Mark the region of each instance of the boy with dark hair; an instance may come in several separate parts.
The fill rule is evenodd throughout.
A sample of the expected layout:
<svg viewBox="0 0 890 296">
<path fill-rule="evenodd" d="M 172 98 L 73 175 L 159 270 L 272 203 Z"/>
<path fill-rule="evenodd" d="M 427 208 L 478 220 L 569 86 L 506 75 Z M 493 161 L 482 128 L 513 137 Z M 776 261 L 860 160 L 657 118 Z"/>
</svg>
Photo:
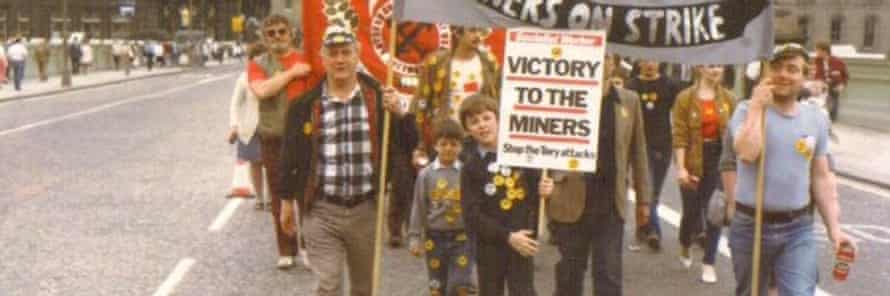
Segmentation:
<svg viewBox="0 0 890 296">
<path fill-rule="evenodd" d="M 538 198 L 538 171 L 499 166 L 496 162 L 498 134 L 498 104 L 492 99 L 486 96 L 477 94 L 469 97 L 461 105 L 459 115 L 462 124 L 469 133 L 473 140 L 465 146 L 467 156 L 465 165 L 461 172 L 460 186 L 462 195 L 461 204 L 464 210 L 464 220 L 467 230 L 473 238 L 478 266 L 479 295 L 504 295 L 504 282 L 510 295 L 519 296 L 536 295 L 534 287 L 532 258 L 539 250 L 533 231 L 537 224 Z"/>
<path fill-rule="evenodd" d="M 430 295 L 467 295 L 471 286 L 471 249 L 464 228 L 461 205 L 460 176 L 461 164 L 458 157 L 462 149 L 464 135 L 461 126 L 452 119 L 444 119 L 437 122 L 434 132 L 434 148 L 437 153 L 436 160 L 420 172 L 414 188 L 414 199 L 408 235 L 411 253 L 416 257 L 426 252 L 429 280 Z"/>
</svg>

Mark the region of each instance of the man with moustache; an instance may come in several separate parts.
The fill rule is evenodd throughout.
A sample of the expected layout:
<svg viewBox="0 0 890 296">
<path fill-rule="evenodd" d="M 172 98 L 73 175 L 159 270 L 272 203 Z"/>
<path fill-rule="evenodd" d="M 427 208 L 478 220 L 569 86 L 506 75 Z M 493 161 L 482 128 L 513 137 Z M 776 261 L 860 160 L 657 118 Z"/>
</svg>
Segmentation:
<svg viewBox="0 0 890 296">
<path fill-rule="evenodd" d="M 636 94 L 631 91 L 608 86 L 603 91 L 602 109 L 599 121 L 599 130 L 597 168 L 596 173 L 586 173 L 555 171 L 547 178 L 541 178 L 538 191 L 542 197 L 550 196 L 548 214 L 554 222 L 554 232 L 559 252 L 561 257 L 555 268 L 556 288 L 554 295 L 567 296 L 582 296 L 584 277 L 589 261 L 594 262 L 592 275 L 597 296 L 622 296 L 622 247 L 624 228 L 625 207 L 628 201 L 628 178 L 632 176 L 636 199 L 637 227 L 648 224 L 649 205 L 651 193 L 646 143 L 640 102 Z M 604 77 L 610 77 L 618 62 L 615 56 L 607 55 L 604 61 Z"/>
<path fill-rule="evenodd" d="M 372 286 L 376 208 L 379 204 L 375 200 L 379 191 L 378 174 L 389 165 L 382 163 L 384 112 L 390 112 L 392 120 L 389 143 L 390 149 L 410 144 L 402 139 L 402 135 L 411 135 L 414 128 L 412 120 L 402 120 L 403 112 L 393 89 L 382 91 L 380 84 L 372 77 L 358 71 L 360 48 L 354 33 L 349 29 L 336 25 L 330 25 L 324 34 L 321 52 L 322 64 L 326 71 L 325 78 L 294 103 L 287 113 L 281 162 L 281 185 L 278 194 L 288 202 L 282 202 L 281 223 L 288 234 L 295 233 L 294 206 L 290 201 L 296 200 L 305 212 L 303 227 L 308 256 L 319 279 L 315 295 L 324 296 L 341 295 L 344 262 L 348 271 L 351 290 L 349 295 L 358 296 L 370 295 Z"/>
<path fill-rule="evenodd" d="M 735 213 L 730 226 L 729 244 L 737 283 L 735 295 L 751 295 L 753 241 L 756 185 L 759 159 L 765 156 L 762 243 L 759 293 L 766 295 L 766 275 L 773 274 L 781 296 L 814 295 L 818 277 L 818 247 L 814 232 L 814 219 L 812 212 L 814 205 L 820 212 L 829 239 L 835 250 L 851 241 L 840 227 L 836 185 L 827 160 L 829 120 L 817 106 L 798 103 L 797 99 L 808 69 L 809 54 L 799 45 L 789 44 L 778 48 L 769 64 L 771 74 L 755 87 L 750 100 L 740 103 L 729 125 L 738 159 L 735 192 Z M 762 119 L 769 126 L 763 135 Z"/>
<path fill-rule="evenodd" d="M 304 93 L 309 87 L 310 79 L 310 67 L 305 57 L 293 45 L 293 33 L 289 20 L 282 15 L 273 15 L 266 18 L 263 23 L 263 42 L 270 52 L 249 62 L 247 70 L 250 88 L 259 100 L 259 123 L 257 129 L 261 143 L 261 155 L 262 163 L 266 170 L 272 212 L 275 228 L 279 257 L 277 265 L 281 269 L 289 269 L 295 265 L 295 257 L 300 249 L 295 239 L 285 234 L 279 219 L 284 196 L 280 196 L 280 179 L 279 162 L 282 139 L 284 132 L 284 119 L 290 102 Z"/>
<path fill-rule="evenodd" d="M 670 115 L 677 95 L 681 89 L 679 85 L 665 76 L 661 75 L 659 63 L 653 60 L 642 59 L 637 62 L 639 69 L 639 74 L 627 83 L 627 88 L 637 93 L 641 100 L 647 147 L 650 175 L 652 179 L 652 199 L 650 205 L 650 223 L 638 231 L 641 236 L 646 235 L 645 239 L 650 248 L 657 251 L 661 249 L 661 230 L 657 210 L 659 203 L 662 186 L 671 160 L 672 151 Z"/>
</svg>

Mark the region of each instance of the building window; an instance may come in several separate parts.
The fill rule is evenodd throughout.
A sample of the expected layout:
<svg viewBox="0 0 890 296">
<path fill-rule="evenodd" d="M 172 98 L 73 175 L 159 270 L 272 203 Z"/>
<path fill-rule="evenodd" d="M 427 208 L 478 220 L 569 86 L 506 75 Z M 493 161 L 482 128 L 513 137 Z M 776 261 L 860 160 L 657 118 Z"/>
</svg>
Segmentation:
<svg viewBox="0 0 890 296">
<path fill-rule="evenodd" d="M 5 41 L 8 38 L 9 34 L 7 26 L 8 9 L 6 8 L 0 8 L 0 39 Z"/>
<path fill-rule="evenodd" d="M 874 48 L 876 39 L 876 32 L 878 23 L 878 19 L 876 15 L 868 15 L 865 20 L 864 31 L 863 48 L 870 49 Z"/>
<path fill-rule="evenodd" d="M 842 36 L 843 24 L 844 20 L 842 16 L 834 16 L 831 20 L 830 33 L 831 41 L 835 43 L 842 41 Z"/>
<path fill-rule="evenodd" d="M 801 37 L 804 42 L 811 39 L 810 36 L 810 20 L 809 16 L 804 15 L 798 18 L 798 26 Z"/>
<path fill-rule="evenodd" d="M 19 35 L 23 37 L 30 37 L 31 33 L 31 18 L 21 13 L 18 15 L 17 24 L 17 35 Z"/>
</svg>

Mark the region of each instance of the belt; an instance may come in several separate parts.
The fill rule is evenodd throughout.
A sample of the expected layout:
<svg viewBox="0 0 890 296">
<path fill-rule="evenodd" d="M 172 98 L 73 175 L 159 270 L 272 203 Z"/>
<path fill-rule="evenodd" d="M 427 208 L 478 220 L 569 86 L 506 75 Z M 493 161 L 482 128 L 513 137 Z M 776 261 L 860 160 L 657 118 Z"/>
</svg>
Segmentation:
<svg viewBox="0 0 890 296">
<path fill-rule="evenodd" d="M 812 212 L 812 204 L 811 204 L 799 209 L 787 211 L 763 211 L 763 222 L 769 224 L 787 223 L 792 221 L 801 216 L 808 214 Z M 736 209 L 740 212 L 755 218 L 755 209 L 746 205 L 736 202 Z"/>
<path fill-rule="evenodd" d="M 374 194 L 372 192 L 361 195 L 355 196 L 347 199 L 343 197 L 330 195 L 323 195 L 322 200 L 332 204 L 348 208 L 352 208 L 362 203 L 367 200 L 372 199 Z"/>
</svg>

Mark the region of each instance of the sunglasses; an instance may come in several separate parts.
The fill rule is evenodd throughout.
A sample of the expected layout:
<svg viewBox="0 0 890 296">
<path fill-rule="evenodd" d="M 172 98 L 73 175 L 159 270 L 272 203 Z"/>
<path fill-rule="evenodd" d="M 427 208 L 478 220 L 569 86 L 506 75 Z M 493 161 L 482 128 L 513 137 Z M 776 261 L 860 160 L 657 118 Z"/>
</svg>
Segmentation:
<svg viewBox="0 0 890 296">
<path fill-rule="evenodd" d="M 280 28 L 276 30 L 274 29 L 266 30 L 265 33 L 268 37 L 273 38 L 277 37 L 278 36 L 286 36 L 289 32 L 290 31 L 286 28 Z"/>
</svg>

